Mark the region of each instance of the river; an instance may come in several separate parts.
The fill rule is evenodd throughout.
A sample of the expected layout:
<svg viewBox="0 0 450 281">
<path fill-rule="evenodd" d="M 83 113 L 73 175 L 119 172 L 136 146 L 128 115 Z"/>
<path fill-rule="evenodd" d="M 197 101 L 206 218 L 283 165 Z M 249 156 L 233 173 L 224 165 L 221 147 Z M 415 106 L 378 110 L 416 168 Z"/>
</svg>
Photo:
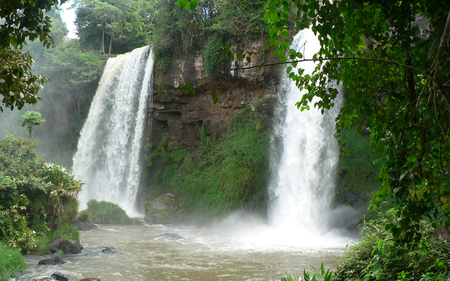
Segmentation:
<svg viewBox="0 0 450 281">
<path fill-rule="evenodd" d="M 38 261 L 51 256 L 25 255 L 28 266 L 28 270 L 18 278 L 19 281 L 31 278 L 42 278 L 58 271 L 77 280 L 92 277 L 110 281 L 119 280 L 269 280 L 278 280 L 287 273 L 299 275 L 311 266 L 318 267 L 323 260 L 325 267 L 334 270 L 340 258 L 345 251 L 348 240 L 324 236 L 321 245 L 304 240 L 301 236 L 297 236 L 294 230 L 286 236 L 286 231 L 271 231 L 269 227 L 259 224 L 248 223 L 240 225 L 218 225 L 210 227 L 152 225 L 99 225 L 97 230 L 80 232 L 80 241 L 84 248 L 80 254 L 59 256 L 67 263 L 62 265 L 38 266 Z M 178 240 L 155 239 L 151 237 L 165 233 L 175 233 L 185 238 Z M 102 253 L 103 247 L 115 247 L 116 253 Z M 291 243 L 296 238 L 300 243 Z"/>
</svg>

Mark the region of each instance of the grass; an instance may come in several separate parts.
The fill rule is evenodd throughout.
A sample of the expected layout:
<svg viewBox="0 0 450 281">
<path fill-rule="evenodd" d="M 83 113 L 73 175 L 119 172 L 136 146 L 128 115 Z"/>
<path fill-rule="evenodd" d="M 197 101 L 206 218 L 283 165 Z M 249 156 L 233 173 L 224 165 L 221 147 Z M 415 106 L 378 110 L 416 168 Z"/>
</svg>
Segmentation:
<svg viewBox="0 0 450 281">
<path fill-rule="evenodd" d="M 11 277 L 15 277 L 22 271 L 26 270 L 27 265 L 22 255 L 19 250 L 8 247 L 0 242 L 0 281 L 8 281 Z"/>
<path fill-rule="evenodd" d="M 37 246 L 36 253 L 40 255 L 47 254 L 51 253 L 51 252 L 47 245 L 53 242 L 54 240 L 59 239 L 68 239 L 79 240 L 79 231 L 76 229 L 71 225 L 65 225 L 67 226 L 63 226 L 52 232 L 51 231 L 45 232 L 43 236 L 38 236 L 36 240 L 37 244 Z"/>
</svg>

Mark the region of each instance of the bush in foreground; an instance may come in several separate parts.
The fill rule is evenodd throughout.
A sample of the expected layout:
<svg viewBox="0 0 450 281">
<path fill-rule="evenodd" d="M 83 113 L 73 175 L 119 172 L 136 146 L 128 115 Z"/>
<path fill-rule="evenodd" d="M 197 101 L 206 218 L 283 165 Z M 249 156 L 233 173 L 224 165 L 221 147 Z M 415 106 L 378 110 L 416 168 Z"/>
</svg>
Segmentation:
<svg viewBox="0 0 450 281">
<path fill-rule="evenodd" d="M 82 183 L 74 178 L 65 168 L 48 162 L 38 157 L 34 149 L 37 143 L 30 139 L 17 138 L 11 134 L 7 134 L 4 139 L 0 139 L 0 241 L 10 247 L 19 249 L 23 253 L 36 251 L 36 240 L 39 236 L 44 235 L 50 231 L 55 231 L 60 228 L 71 224 L 76 214 L 77 204 L 76 194 L 81 190 Z"/>
<path fill-rule="evenodd" d="M 344 256 L 342 260 L 342 264 L 338 267 L 333 280 L 336 281 L 351 281 L 362 280 L 366 281 L 377 280 L 416 281 L 445 281 L 450 279 L 450 252 L 448 251 L 450 244 L 447 240 L 440 241 L 430 236 L 431 228 L 426 222 L 421 222 L 419 226 L 420 230 L 417 234 L 420 239 L 420 243 L 414 249 L 409 249 L 396 245 L 391 232 L 386 230 L 387 226 L 395 225 L 399 225 L 400 216 L 393 208 L 385 214 L 379 214 L 378 219 L 365 223 L 363 239 L 359 243 L 352 246 L 350 250 Z"/>
<path fill-rule="evenodd" d="M 18 249 L 14 249 L 9 247 L 5 245 L 0 242 L 0 281 L 8 281 L 12 277 L 16 276 L 27 268 L 27 265 L 22 255 Z"/>
</svg>

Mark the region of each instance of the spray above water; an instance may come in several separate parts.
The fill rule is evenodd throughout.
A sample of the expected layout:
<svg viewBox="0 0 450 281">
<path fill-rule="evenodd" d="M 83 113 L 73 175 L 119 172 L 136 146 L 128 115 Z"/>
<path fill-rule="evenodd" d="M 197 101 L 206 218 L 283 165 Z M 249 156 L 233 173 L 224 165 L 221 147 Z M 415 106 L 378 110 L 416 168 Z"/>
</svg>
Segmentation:
<svg viewBox="0 0 450 281">
<path fill-rule="evenodd" d="M 95 95 L 86 121 L 81 131 L 77 151 L 73 159 L 73 173 L 85 183 L 79 197 L 81 209 L 85 209 L 89 200 L 93 199 L 112 202 L 117 204 L 131 216 L 138 216 L 135 206 L 136 195 L 141 171 L 140 156 L 144 127 L 149 101 L 152 102 L 153 70 L 154 57 L 150 47 L 146 46 L 108 60 Z"/>
</svg>

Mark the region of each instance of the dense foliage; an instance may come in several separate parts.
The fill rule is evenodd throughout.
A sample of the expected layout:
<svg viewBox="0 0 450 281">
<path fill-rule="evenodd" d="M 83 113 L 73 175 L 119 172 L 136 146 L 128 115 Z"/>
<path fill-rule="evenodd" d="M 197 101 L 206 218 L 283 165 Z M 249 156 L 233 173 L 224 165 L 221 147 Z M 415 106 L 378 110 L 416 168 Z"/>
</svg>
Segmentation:
<svg viewBox="0 0 450 281">
<path fill-rule="evenodd" d="M 0 8 L 0 93 L 3 97 L 0 106 L 0 111 L 3 112 L 3 106 L 21 109 L 26 103 L 34 105 L 37 101 L 37 94 L 41 86 L 46 80 L 42 75 L 33 74 L 31 69 L 33 62 L 33 58 L 29 53 L 21 51 L 24 44 L 26 44 L 26 39 L 31 41 L 38 39 L 48 48 L 53 44 L 53 40 L 50 35 L 51 19 L 43 13 L 49 11 L 59 2 L 56 0 L 17 0 L 15 1 L 0 1 Z M 66 1 L 59 1 L 63 3 Z"/>
<path fill-rule="evenodd" d="M 376 180 L 381 164 L 374 164 L 378 156 L 373 156 L 370 147 L 370 138 L 366 131 L 363 135 L 355 129 L 351 130 L 347 129 L 342 133 L 344 133 L 346 144 L 346 152 L 342 156 L 339 162 L 338 175 L 335 190 L 335 204 L 341 204 L 350 205 L 356 209 L 361 210 L 366 209 L 371 198 L 371 194 L 379 189 L 380 184 Z"/>
<path fill-rule="evenodd" d="M 343 256 L 343 263 L 339 265 L 334 277 L 333 281 L 380 280 L 416 281 L 435 280 L 448 280 L 450 277 L 450 253 L 448 250 L 449 244 L 449 240 L 437 240 L 430 235 L 432 229 L 430 225 L 424 222 L 417 222 L 417 228 L 420 230 L 415 234 L 422 247 L 411 250 L 406 247 L 397 245 L 391 232 L 386 229 L 388 225 L 400 226 L 401 218 L 395 209 L 391 209 L 376 220 L 365 222 L 364 227 L 364 235 L 361 241 L 357 244 L 352 245 L 350 250 Z M 399 252 L 405 253 L 402 255 L 395 255 Z"/>
<path fill-rule="evenodd" d="M 124 53 L 149 44 L 149 39 L 152 29 L 152 24 L 155 18 L 154 3 L 142 0 L 79 0 L 75 2 L 77 16 L 76 21 L 80 43 L 83 48 L 99 50 L 101 54 L 108 53 Z"/>
<path fill-rule="evenodd" d="M 257 37 L 264 37 L 265 24 L 262 17 L 265 1 L 259 0 L 224 0 L 216 1 L 206 0 L 200 1 L 196 7 L 189 11 L 178 8 L 176 0 L 157 0 L 153 1 L 135 0 L 79 0 L 74 4 L 77 8 L 77 16 L 76 23 L 82 48 L 98 50 L 102 53 L 123 53 L 144 45 L 152 44 L 159 65 L 165 70 L 170 65 L 172 56 L 192 51 L 204 49 L 208 41 L 209 52 L 220 52 L 223 41 L 237 43 L 242 43 L 244 38 Z M 206 64 L 216 65 L 222 55 L 214 57 L 205 56 Z M 215 44 L 209 41 L 213 37 Z"/>
<path fill-rule="evenodd" d="M 9 134 L 0 142 L 0 240 L 7 245 L 25 252 L 36 250 L 36 238 L 46 233 L 71 224 L 78 206 L 76 196 L 83 185 L 62 167 L 49 163 L 42 159 L 37 157 L 33 150 L 37 143 L 30 139 L 17 138 Z"/>
<path fill-rule="evenodd" d="M 201 148 L 190 153 L 182 148 L 182 141 L 168 134 L 163 135 L 159 147 L 149 155 L 149 166 L 155 157 L 162 157 L 166 165 L 165 171 L 156 175 L 150 182 L 147 192 L 149 199 L 153 199 L 165 193 L 170 192 L 176 195 L 179 199 L 180 204 L 179 209 L 189 219 L 203 221 L 216 217 L 224 216 L 237 209 L 245 209 L 264 213 L 267 206 L 266 186 L 269 170 L 268 156 L 269 152 L 269 133 L 262 125 L 259 109 L 264 107 L 264 103 L 257 106 L 254 112 L 249 106 L 233 117 L 227 134 L 218 139 L 213 136 L 207 136 L 204 128 L 200 128 L 201 138 Z"/>
<path fill-rule="evenodd" d="M 94 223 L 103 224 L 138 224 L 140 220 L 136 219 L 129 218 L 125 211 L 116 204 L 110 202 L 102 201 L 99 202 L 93 199 L 88 202 L 88 206 L 87 211 L 89 213 L 90 217 Z M 89 218 L 84 212 L 81 219 L 89 220 Z"/>
<path fill-rule="evenodd" d="M 265 17 L 269 25 L 270 41 L 280 48 L 275 52 L 284 60 L 300 60 L 293 65 L 301 63 L 302 53 L 289 49 L 289 40 L 282 40 L 276 36 L 287 36 L 286 26 L 293 8 L 297 11 L 295 18 L 299 29 L 311 27 L 318 36 L 321 48 L 314 58 L 319 63 L 313 75 L 292 72 L 292 67 L 287 70 L 300 88 L 308 90 L 297 105 L 303 110 L 311 105 L 325 110 L 331 107 L 338 92 L 330 81 L 342 83 L 345 88 L 346 105 L 341 109 L 336 124 L 340 143 L 344 145 L 343 128 L 352 127 L 360 128 L 367 127 L 371 134 L 373 151 L 384 156 L 381 170 L 382 186 L 373 201 L 378 207 L 390 197 L 401 209 L 399 225 L 387 224 L 397 242 L 411 244 L 420 240 L 416 234 L 419 230 L 419 221 L 424 218 L 430 219 L 435 227 L 441 223 L 450 226 L 449 151 L 450 124 L 448 94 L 450 82 L 449 38 L 450 30 L 450 2 L 439 0 L 424 0 L 392 1 L 376 0 L 352 1 L 348 0 L 332 1 L 291 1 L 269 0 Z M 314 96 L 320 97 L 320 101 L 311 104 Z"/>
</svg>

